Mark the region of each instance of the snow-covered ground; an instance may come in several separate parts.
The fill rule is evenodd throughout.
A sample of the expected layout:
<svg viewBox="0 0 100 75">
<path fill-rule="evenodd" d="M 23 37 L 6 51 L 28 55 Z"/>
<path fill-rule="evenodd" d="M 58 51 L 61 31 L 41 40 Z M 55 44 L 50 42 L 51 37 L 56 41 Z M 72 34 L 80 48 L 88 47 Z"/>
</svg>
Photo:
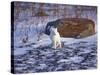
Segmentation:
<svg viewBox="0 0 100 75">
<path fill-rule="evenodd" d="M 21 54 L 23 54 L 28 50 L 35 48 L 43 47 L 48 46 L 50 46 L 51 42 L 50 38 L 48 37 L 50 36 L 48 36 L 44 34 L 44 35 L 41 36 L 41 40 L 37 41 L 36 42 L 37 37 L 35 36 L 32 38 L 26 43 L 25 44 L 20 41 L 16 41 L 17 45 L 15 46 L 15 50 L 14 54 L 16 55 Z M 71 38 L 65 38 L 61 37 L 61 42 L 65 44 L 63 45 L 67 45 L 70 46 L 75 43 L 83 42 L 87 42 L 88 43 L 84 45 L 87 45 L 92 44 L 96 42 L 97 42 L 97 34 L 84 38 L 79 39 Z M 74 45 L 74 46 L 78 46 L 76 45 L 78 44 Z"/>
<path fill-rule="evenodd" d="M 51 40 L 50 42 L 49 36 L 48 36 L 44 34 L 45 35 L 41 36 L 41 40 L 39 41 L 31 42 L 31 40 L 27 43 L 23 45 L 22 46 L 21 42 L 19 42 L 20 44 L 15 47 L 14 54 L 15 59 L 14 57 L 15 74 L 16 73 L 22 73 L 39 72 L 44 72 L 57 71 L 74 70 L 89 69 L 93 69 L 97 68 L 97 34 L 84 38 L 80 39 L 70 38 L 61 38 L 61 40 L 64 44 L 64 46 L 60 49 L 52 49 L 50 46 Z"/>
</svg>

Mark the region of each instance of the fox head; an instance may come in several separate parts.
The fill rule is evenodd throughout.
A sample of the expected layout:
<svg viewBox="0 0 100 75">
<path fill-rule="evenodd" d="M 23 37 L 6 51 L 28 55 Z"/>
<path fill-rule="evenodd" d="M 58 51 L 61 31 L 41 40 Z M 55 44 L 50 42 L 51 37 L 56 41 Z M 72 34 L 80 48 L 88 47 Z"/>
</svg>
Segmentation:
<svg viewBox="0 0 100 75">
<path fill-rule="evenodd" d="M 57 33 L 57 28 L 51 27 L 50 30 L 50 34 L 52 34 L 56 35 L 58 32 Z"/>
</svg>

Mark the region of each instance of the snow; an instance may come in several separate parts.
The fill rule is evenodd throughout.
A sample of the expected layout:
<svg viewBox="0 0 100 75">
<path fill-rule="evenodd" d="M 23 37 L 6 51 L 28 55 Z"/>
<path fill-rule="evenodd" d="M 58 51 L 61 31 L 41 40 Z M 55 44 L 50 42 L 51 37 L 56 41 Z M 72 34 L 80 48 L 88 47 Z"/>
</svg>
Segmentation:
<svg viewBox="0 0 100 75">
<path fill-rule="evenodd" d="M 26 53 L 28 49 L 29 50 L 33 50 L 32 49 L 31 47 L 25 47 L 23 48 L 15 48 L 14 53 L 14 55 L 21 55 Z"/>
<path fill-rule="evenodd" d="M 58 63 L 67 62 L 65 63 L 71 62 L 67 59 L 62 59 L 58 61 Z"/>
<path fill-rule="evenodd" d="M 59 63 L 63 63 L 61 62 L 70 63 L 68 62 L 80 63 L 84 58 L 83 57 L 75 56 L 73 57 L 68 58 L 70 59 L 62 59 L 57 62 Z"/>
<path fill-rule="evenodd" d="M 49 36 L 48 36 L 44 34 L 41 39 L 42 40 L 37 41 L 33 41 L 34 43 L 35 44 L 30 44 L 30 42 L 32 43 L 31 41 L 25 44 L 21 47 L 17 45 L 17 47 L 15 47 L 15 53 L 14 51 L 15 59 L 14 58 L 15 63 L 14 64 L 16 65 L 15 69 L 16 73 L 25 73 L 36 72 L 40 72 L 57 71 L 71 70 L 86 69 L 93 69 L 97 68 L 97 43 L 96 45 L 97 41 L 97 34 L 84 38 L 80 39 L 68 38 L 61 38 L 61 42 L 62 41 L 65 43 L 63 48 L 59 49 L 52 49 L 50 46 L 51 40 L 50 42 Z"/>
<path fill-rule="evenodd" d="M 66 45 L 78 42 L 83 41 L 91 43 L 96 42 L 97 36 L 97 34 L 84 38 L 79 39 L 71 38 L 61 38 L 62 42 L 64 42 Z"/>
<path fill-rule="evenodd" d="M 36 41 L 34 38 L 36 38 L 36 37 L 33 37 L 33 39 L 32 38 L 25 44 L 19 42 L 15 47 L 15 52 L 14 53 L 15 55 L 18 55 L 18 54 L 24 54 L 26 52 L 26 50 L 32 50 L 33 48 L 38 48 L 38 47 L 45 47 L 45 46 L 50 46 L 51 43 L 51 41 L 50 39 L 49 36 L 47 36 L 45 34 L 41 37 L 42 39 L 40 41 Z M 61 41 L 64 42 L 64 45 L 68 45 L 70 47 L 73 46 L 73 48 L 76 48 L 77 44 L 74 45 L 74 46 L 72 45 L 74 43 L 82 42 L 83 41 L 83 42 L 89 42 L 82 45 L 87 45 L 88 46 L 89 44 L 93 44 L 93 43 L 98 42 L 96 40 L 97 39 L 97 34 L 85 38 L 82 38 L 82 39 L 75 39 L 75 38 L 63 38 L 62 36 Z M 87 50 L 87 51 L 85 51 L 85 53 L 89 53 L 91 51 Z M 23 46 L 22 48 L 18 48 L 18 47 Z M 31 43 L 34 42 L 33 46 Z M 23 48 L 23 47 L 25 47 Z M 88 47 L 87 48 L 88 49 Z M 17 41 L 16 41 L 17 42 Z M 31 44 L 31 45 L 30 44 Z M 76 46 L 75 46 L 76 45 Z M 17 47 L 17 48 L 16 48 Z"/>
<path fill-rule="evenodd" d="M 70 60 L 71 61 L 75 63 L 78 63 L 83 62 L 81 61 L 85 59 L 83 57 L 75 56 L 73 57 L 71 57 Z"/>
<path fill-rule="evenodd" d="M 46 64 L 40 64 L 39 67 L 36 68 L 43 69 L 47 67 Z"/>
</svg>

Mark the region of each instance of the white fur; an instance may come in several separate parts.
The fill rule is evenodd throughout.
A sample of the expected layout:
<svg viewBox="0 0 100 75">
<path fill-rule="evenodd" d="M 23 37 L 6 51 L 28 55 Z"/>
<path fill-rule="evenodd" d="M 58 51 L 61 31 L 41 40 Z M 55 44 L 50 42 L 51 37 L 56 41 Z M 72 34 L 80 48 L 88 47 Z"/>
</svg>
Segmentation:
<svg viewBox="0 0 100 75">
<path fill-rule="evenodd" d="M 61 48 L 61 42 L 59 32 L 58 33 L 57 28 L 51 27 L 50 32 L 50 38 L 52 42 L 52 48 L 57 49 L 55 48 L 59 48 L 57 47 Z"/>
</svg>

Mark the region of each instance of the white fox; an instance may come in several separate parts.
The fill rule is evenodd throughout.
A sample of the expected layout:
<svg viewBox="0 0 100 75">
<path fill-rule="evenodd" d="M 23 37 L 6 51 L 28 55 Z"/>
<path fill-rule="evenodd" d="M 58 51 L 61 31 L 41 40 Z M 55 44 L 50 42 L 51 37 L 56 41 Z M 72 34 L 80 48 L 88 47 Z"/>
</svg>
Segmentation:
<svg viewBox="0 0 100 75">
<path fill-rule="evenodd" d="M 61 48 L 61 41 L 59 31 L 58 33 L 57 28 L 51 27 L 50 30 L 50 38 L 52 42 L 52 48 L 57 49 L 55 48 L 59 48 L 57 47 Z"/>
</svg>

